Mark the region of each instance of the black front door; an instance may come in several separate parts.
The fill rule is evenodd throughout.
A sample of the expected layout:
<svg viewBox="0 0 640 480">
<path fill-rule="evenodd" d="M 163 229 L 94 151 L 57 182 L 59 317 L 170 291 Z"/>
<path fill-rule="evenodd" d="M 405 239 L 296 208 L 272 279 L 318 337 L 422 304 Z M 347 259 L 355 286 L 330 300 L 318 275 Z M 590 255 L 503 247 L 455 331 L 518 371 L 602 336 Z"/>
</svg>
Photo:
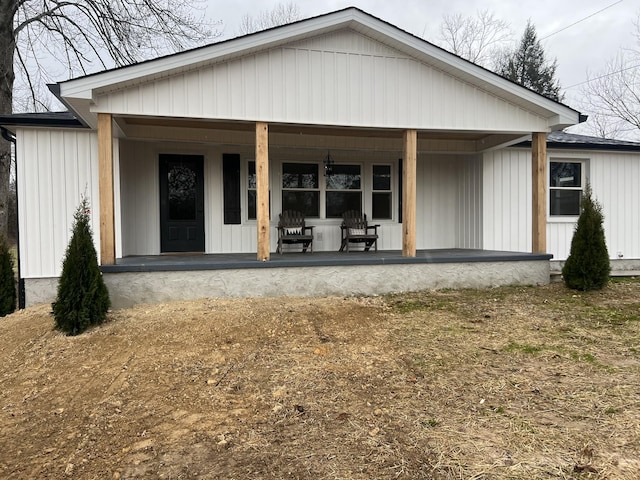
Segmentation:
<svg viewBox="0 0 640 480">
<path fill-rule="evenodd" d="M 160 186 L 161 252 L 204 252 L 204 186 L 203 157 L 196 155 L 176 155 L 162 154 L 159 158 Z"/>
</svg>

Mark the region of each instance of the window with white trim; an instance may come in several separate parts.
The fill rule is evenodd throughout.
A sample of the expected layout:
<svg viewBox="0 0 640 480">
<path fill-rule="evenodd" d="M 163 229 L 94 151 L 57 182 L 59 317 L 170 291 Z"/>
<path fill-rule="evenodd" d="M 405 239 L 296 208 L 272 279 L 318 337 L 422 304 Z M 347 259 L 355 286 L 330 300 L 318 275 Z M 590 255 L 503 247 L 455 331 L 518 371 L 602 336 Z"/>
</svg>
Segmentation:
<svg viewBox="0 0 640 480">
<path fill-rule="evenodd" d="M 392 170 L 391 165 L 372 165 L 372 219 L 392 219 L 392 178 L 391 174 Z"/>
<path fill-rule="evenodd" d="M 550 161 L 549 174 L 550 174 L 549 191 L 549 210 L 550 216 L 576 216 L 580 215 L 580 205 L 582 194 L 585 184 L 585 161 L 562 160 Z"/>
<path fill-rule="evenodd" d="M 282 210 L 296 210 L 302 212 L 306 217 L 317 218 L 320 216 L 320 196 L 319 165 L 316 163 L 302 163 L 284 162 L 282 166 Z"/>
<path fill-rule="evenodd" d="M 326 176 L 326 189 L 325 198 L 326 218 L 341 218 L 343 213 L 350 210 L 362 212 L 362 184 L 361 165 L 334 164 L 332 167 L 332 173 Z"/>
<path fill-rule="evenodd" d="M 336 163 L 332 165 L 331 173 L 323 176 L 323 165 L 319 162 L 282 162 L 281 167 L 281 211 L 294 210 L 302 212 L 307 218 L 340 219 L 345 211 L 352 210 L 369 213 L 373 219 L 391 220 L 393 216 L 393 164 L 378 164 L 366 166 L 359 163 Z M 246 170 L 247 220 L 255 220 L 257 211 L 257 194 L 256 161 L 248 160 Z"/>
</svg>

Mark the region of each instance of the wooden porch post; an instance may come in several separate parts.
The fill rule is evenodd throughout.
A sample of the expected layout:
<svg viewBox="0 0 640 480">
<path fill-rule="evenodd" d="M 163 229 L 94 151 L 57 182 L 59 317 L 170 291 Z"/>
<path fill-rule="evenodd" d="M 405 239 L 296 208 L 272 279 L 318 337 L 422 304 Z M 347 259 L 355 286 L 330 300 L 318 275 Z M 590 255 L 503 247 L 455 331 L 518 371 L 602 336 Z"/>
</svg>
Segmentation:
<svg viewBox="0 0 640 480">
<path fill-rule="evenodd" d="M 270 260 L 270 241 L 269 232 L 270 228 L 269 207 L 269 176 L 268 141 L 268 124 L 264 122 L 256 122 L 256 179 L 257 183 L 256 187 L 257 203 L 257 259 L 260 261 L 266 261 Z"/>
<path fill-rule="evenodd" d="M 403 256 L 410 257 L 416 257 L 416 174 L 417 152 L 417 130 L 405 130 L 403 137 L 403 165 L 402 220 L 402 234 Z"/>
<path fill-rule="evenodd" d="M 102 265 L 111 265 L 115 264 L 115 236 L 114 195 L 113 150 L 112 115 L 107 113 L 98 113 L 97 120 L 98 151 L 99 171 L 99 194 L 100 216 L 100 256 Z"/>
<path fill-rule="evenodd" d="M 546 133 L 532 133 L 532 253 L 546 253 L 546 236 L 547 216 L 546 207 L 547 203 L 546 198 L 547 165 L 546 142 Z"/>
</svg>

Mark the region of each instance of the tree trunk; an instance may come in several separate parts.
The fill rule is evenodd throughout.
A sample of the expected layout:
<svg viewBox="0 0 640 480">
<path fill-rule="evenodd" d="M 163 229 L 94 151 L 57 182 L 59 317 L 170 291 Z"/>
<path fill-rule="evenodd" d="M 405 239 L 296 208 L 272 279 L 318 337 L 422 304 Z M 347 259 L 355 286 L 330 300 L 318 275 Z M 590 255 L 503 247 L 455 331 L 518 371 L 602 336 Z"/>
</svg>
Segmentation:
<svg viewBox="0 0 640 480">
<path fill-rule="evenodd" d="M 13 27 L 13 20 L 15 13 L 17 0 L 0 1 L 0 115 L 11 114 L 12 110 L 14 76 L 14 54 L 16 46 Z M 8 215 L 10 188 L 11 158 L 11 143 L 0 137 L 0 234 L 6 237 L 8 232 Z"/>
</svg>

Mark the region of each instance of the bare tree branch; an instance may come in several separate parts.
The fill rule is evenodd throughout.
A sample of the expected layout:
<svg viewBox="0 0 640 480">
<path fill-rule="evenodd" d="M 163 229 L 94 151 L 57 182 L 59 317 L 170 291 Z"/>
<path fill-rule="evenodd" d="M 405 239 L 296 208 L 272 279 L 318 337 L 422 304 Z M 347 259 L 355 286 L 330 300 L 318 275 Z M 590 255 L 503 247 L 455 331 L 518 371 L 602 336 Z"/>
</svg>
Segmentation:
<svg viewBox="0 0 640 480">
<path fill-rule="evenodd" d="M 609 60 L 603 70 L 594 75 L 590 74 L 587 83 L 581 88 L 584 110 L 590 115 L 588 126 L 605 131 L 612 136 L 640 139 L 640 9 L 634 21 L 636 42 L 636 48 L 622 48 L 616 57 Z"/>
<path fill-rule="evenodd" d="M 444 48 L 459 56 L 477 64 L 487 67 L 495 64 L 497 55 L 512 41 L 512 33 L 507 22 L 496 18 L 494 14 L 485 10 L 479 12 L 473 17 L 460 14 L 450 14 L 444 15 L 440 28 L 440 35 L 439 44 Z"/>
<path fill-rule="evenodd" d="M 297 21 L 302 18 L 298 5 L 292 2 L 286 4 L 282 3 L 277 4 L 272 10 L 266 10 L 262 11 L 255 16 L 246 14 L 242 17 L 239 29 L 239 34 L 248 34 Z"/>
<path fill-rule="evenodd" d="M 628 127 L 620 131 L 629 131 L 630 126 L 640 135 L 640 73 L 637 67 L 640 63 L 640 52 L 620 52 L 617 57 L 608 62 L 604 70 L 594 77 L 590 75 L 588 83 L 582 89 L 586 107 L 591 114 L 597 114 L 603 118 L 608 118 L 612 124 L 621 121 Z"/>
<path fill-rule="evenodd" d="M 21 55 L 20 82 L 34 84 L 23 75 L 32 75 L 33 68 L 37 68 L 36 56 L 45 51 L 58 62 L 62 62 L 71 76 L 116 66 L 121 66 L 200 45 L 218 35 L 213 29 L 213 25 L 205 21 L 203 14 L 204 0 L 23 0 L 13 0 L 13 14 L 14 36 L 18 50 L 30 52 L 26 55 Z M 36 90 L 29 88 L 30 94 L 34 95 Z M 33 98 L 31 104 L 41 104 Z"/>
</svg>

